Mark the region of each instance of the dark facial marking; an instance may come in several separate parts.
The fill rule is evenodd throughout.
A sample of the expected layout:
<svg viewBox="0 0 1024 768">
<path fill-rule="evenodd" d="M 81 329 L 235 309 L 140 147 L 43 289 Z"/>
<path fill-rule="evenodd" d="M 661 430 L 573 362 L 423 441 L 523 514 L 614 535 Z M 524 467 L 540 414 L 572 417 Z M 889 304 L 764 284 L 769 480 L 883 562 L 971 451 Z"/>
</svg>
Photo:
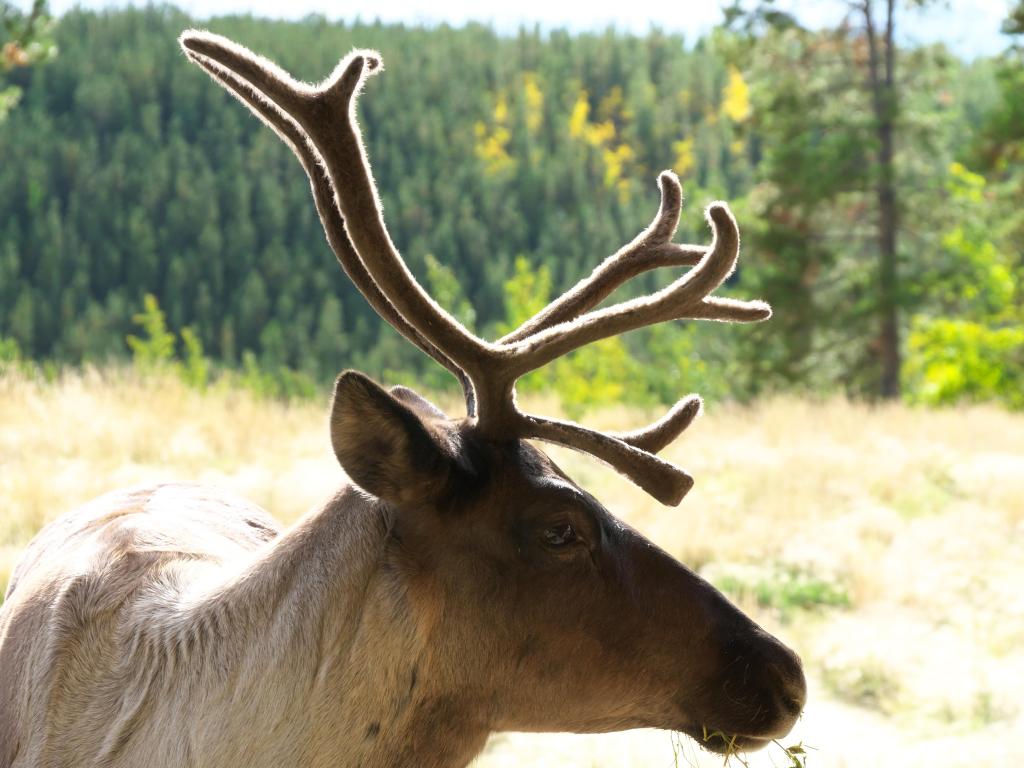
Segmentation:
<svg viewBox="0 0 1024 768">
<path fill-rule="evenodd" d="M 365 736 L 365 740 L 369 741 L 375 739 L 378 735 L 380 731 L 380 722 L 373 722 L 367 728 Z"/>
</svg>

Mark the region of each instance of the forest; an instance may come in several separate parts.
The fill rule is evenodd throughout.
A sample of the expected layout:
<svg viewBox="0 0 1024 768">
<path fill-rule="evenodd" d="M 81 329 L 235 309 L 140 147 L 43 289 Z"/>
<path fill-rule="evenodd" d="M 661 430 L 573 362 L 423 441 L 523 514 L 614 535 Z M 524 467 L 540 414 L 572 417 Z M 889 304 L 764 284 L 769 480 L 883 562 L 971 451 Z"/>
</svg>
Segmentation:
<svg viewBox="0 0 1024 768">
<path fill-rule="evenodd" d="M 380 49 L 387 71 L 368 85 L 359 113 L 391 234 L 420 282 L 464 324 L 492 338 L 577 281 L 646 226 L 658 209 L 657 172 L 669 167 L 680 175 L 686 198 L 680 233 L 685 242 L 709 242 L 702 208 L 715 198 L 730 201 L 743 235 L 741 266 L 725 292 L 768 300 L 776 312 L 769 322 L 746 327 L 694 322 L 658 326 L 582 350 L 525 380 L 524 387 L 553 387 L 570 410 L 612 402 L 673 403 L 683 391 L 742 401 L 773 392 L 828 393 L 936 404 L 991 400 L 1024 408 L 1024 169 L 1024 60 L 1014 42 L 1024 14 L 1019 8 L 1006 20 L 1007 50 L 966 62 L 939 45 L 900 48 L 878 18 L 849 16 L 828 29 L 807 30 L 782 13 L 727 13 L 720 28 L 696 41 L 663 32 L 583 34 L 527 29 L 505 36 L 484 25 L 424 27 L 305 19 L 295 23 L 233 16 L 203 22 L 311 81 L 321 78 L 354 46 Z M 448 377 L 377 318 L 338 268 L 322 233 L 303 172 L 283 143 L 182 57 L 175 38 L 195 21 L 171 6 L 101 12 L 73 10 L 46 27 L 29 47 L 6 25 L 0 95 L 6 95 L 0 141 L 0 365 L 32 366 L 44 373 L 82 365 L 176 366 L 198 387 L 226 375 L 284 397 L 314 392 L 344 367 L 443 389 Z M 663 285 L 676 276 L 658 272 L 634 281 L 633 293 Z"/>
</svg>

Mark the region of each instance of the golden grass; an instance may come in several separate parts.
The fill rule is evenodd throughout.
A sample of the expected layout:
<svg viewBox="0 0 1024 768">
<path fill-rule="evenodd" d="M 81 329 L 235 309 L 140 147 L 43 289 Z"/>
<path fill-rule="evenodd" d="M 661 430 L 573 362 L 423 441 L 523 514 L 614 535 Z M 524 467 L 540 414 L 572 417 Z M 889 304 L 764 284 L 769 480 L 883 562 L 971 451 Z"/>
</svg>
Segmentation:
<svg viewBox="0 0 1024 768">
<path fill-rule="evenodd" d="M 739 593 L 743 606 L 801 652 L 809 674 L 812 699 L 794 737 L 818 748 L 807 760 L 813 766 L 1017 764 L 1024 755 L 1024 561 L 1024 417 L 984 407 L 944 411 L 779 399 L 750 408 L 714 406 L 668 454 L 697 477 L 697 486 L 679 509 L 663 508 L 606 468 L 569 452 L 555 451 L 566 470 L 614 510 L 679 557 L 723 584 L 753 579 L 762 586 Z M 288 522 L 328 495 L 341 479 L 326 432 L 326 403 L 291 405 L 263 401 L 243 392 L 220 390 L 197 394 L 173 379 L 140 379 L 126 372 L 87 372 L 44 384 L 9 375 L 0 378 L 0 592 L 23 546 L 41 525 L 78 504 L 117 486 L 175 478 L 214 483 L 246 496 Z M 475 766 L 672 766 L 674 750 L 666 733 L 642 731 L 602 736 L 498 735 Z M 800 573 L 812 583 L 834 585 L 849 599 L 850 607 L 808 607 L 818 592 L 790 594 L 783 576 Z M 622 407 L 592 415 L 587 423 L 610 428 L 635 427 L 646 415 Z M 691 745 L 679 764 L 718 765 L 722 759 L 701 753 Z M 750 766 L 780 763 L 778 753 L 754 756 Z M 552 403 L 533 403 L 530 408 L 552 413 Z"/>
</svg>

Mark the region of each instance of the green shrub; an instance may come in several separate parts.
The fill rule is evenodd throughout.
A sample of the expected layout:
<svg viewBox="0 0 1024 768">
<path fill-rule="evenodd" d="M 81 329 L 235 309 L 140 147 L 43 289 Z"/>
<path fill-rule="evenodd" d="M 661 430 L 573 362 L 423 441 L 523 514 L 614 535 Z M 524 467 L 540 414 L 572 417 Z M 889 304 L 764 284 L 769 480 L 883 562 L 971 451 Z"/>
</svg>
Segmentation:
<svg viewBox="0 0 1024 768">
<path fill-rule="evenodd" d="M 48 381 L 54 380 L 59 372 L 56 365 L 51 360 L 38 364 L 24 357 L 21 347 L 16 339 L 0 336 L 0 376 L 9 373 L 18 373 L 24 376 L 42 376 Z"/>
<path fill-rule="evenodd" d="M 144 309 L 132 318 L 141 329 L 140 335 L 129 335 L 126 340 L 132 352 L 133 365 L 143 376 L 156 372 L 170 372 L 177 376 L 190 388 L 205 390 L 212 380 L 211 361 L 205 354 L 201 340 L 191 327 L 181 329 L 180 340 L 167 327 L 166 318 L 155 296 L 147 294 L 144 299 Z M 311 399 L 319 394 L 320 388 L 312 377 L 282 365 L 261 366 L 255 353 L 247 349 L 242 355 L 242 366 L 240 372 L 222 371 L 217 378 L 217 384 L 243 388 L 262 397 L 284 399 Z"/>
<path fill-rule="evenodd" d="M 257 356 L 250 349 L 242 353 L 242 370 L 236 374 L 227 373 L 221 378 L 228 383 L 247 390 L 261 397 L 290 400 L 295 399 L 313 399 L 320 393 L 317 384 L 310 376 L 283 366 L 268 369 L 260 366 Z"/>
<path fill-rule="evenodd" d="M 4 371 L 9 367 L 15 367 L 22 363 L 22 357 L 20 347 L 18 343 L 15 339 L 0 337 L 0 371 Z"/>
<path fill-rule="evenodd" d="M 782 621 L 790 621 L 798 612 L 826 608 L 850 608 L 852 603 L 848 589 L 838 577 L 817 574 L 807 566 L 777 563 L 765 566 L 709 566 L 702 574 L 725 593 L 739 600 L 753 600 L 758 606 L 775 611 Z"/>
<path fill-rule="evenodd" d="M 166 318 L 154 294 L 145 294 L 144 299 L 144 307 L 142 312 L 133 315 L 133 322 L 141 328 L 142 336 L 128 335 L 126 341 L 132 353 L 133 366 L 138 370 L 145 373 L 168 368 L 174 360 L 176 342 L 175 335 L 167 329 Z"/>
<path fill-rule="evenodd" d="M 210 371 L 210 361 L 205 355 L 201 340 L 191 327 L 184 327 L 181 332 L 181 339 L 184 349 L 184 359 L 179 368 L 179 373 L 183 381 L 189 386 L 201 391 L 205 389 L 209 381 Z"/>
<path fill-rule="evenodd" d="M 1024 409 L 1024 325 L 991 326 L 981 323 L 958 319 L 916 318 L 908 340 L 908 354 L 904 369 L 906 396 L 909 401 L 930 405 L 949 405 L 963 401 L 976 402 L 996 400 L 1011 408 Z"/>
</svg>

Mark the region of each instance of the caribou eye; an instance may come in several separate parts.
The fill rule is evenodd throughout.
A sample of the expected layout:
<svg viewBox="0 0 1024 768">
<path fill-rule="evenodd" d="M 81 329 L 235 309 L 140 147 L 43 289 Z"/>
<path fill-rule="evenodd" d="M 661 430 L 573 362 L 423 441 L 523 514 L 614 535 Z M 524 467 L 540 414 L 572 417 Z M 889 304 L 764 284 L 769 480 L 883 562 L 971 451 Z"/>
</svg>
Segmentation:
<svg viewBox="0 0 1024 768">
<path fill-rule="evenodd" d="M 564 547 L 578 541 L 578 535 L 570 523 L 562 523 L 548 528 L 543 531 L 542 537 L 545 544 L 551 547 Z"/>
</svg>

